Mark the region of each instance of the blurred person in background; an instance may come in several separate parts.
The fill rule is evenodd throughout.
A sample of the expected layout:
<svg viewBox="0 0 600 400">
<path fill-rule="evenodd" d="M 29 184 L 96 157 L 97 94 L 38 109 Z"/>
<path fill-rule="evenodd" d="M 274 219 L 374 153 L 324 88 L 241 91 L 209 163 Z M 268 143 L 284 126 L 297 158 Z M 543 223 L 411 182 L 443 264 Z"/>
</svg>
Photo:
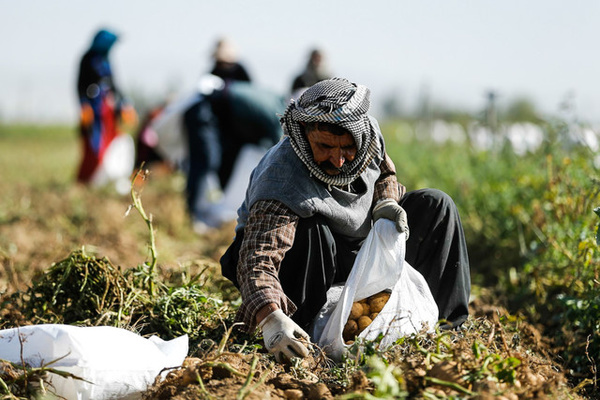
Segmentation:
<svg viewBox="0 0 600 400">
<path fill-rule="evenodd" d="M 435 189 L 422 189 L 408 192 L 397 180 L 395 166 L 387 154 L 383 137 L 376 120 L 368 114 L 370 103 L 369 88 L 338 78 L 320 81 L 306 90 L 297 101 L 290 102 L 280 120 L 286 136 L 262 158 L 252 173 L 244 201 L 238 212 L 238 221 L 233 242 L 221 259 L 222 273 L 239 288 L 243 299 L 235 320 L 243 323 L 242 329 L 251 332 L 260 327 L 268 351 L 274 354 L 278 361 L 308 355 L 308 329 L 326 301 L 329 288 L 336 283 L 343 283 L 347 280 L 358 252 L 375 222 L 381 218 L 393 221 L 398 232 L 406 233 L 406 259 L 427 281 L 439 310 L 439 316 L 448 328 L 460 326 L 467 319 L 470 290 L 469 262 L 465 238 L 457 209 L 451 198 L 443 192 Z"/>
<path fill-rule="evenodd" d="M 244 67 L 238 60 L 237 49 L 230 39 L 225 37 L 218 39 L 211 55 L 214 62 L 210 74 L 218 77 L 226 82 L 235 81 L 250 82 L 251 79 L 247 71 Z M 136 150 L 136 159 L 135 164 L 138 168 L 143 161 L 147 167 L 151 164 L 160 165 L 164 161 L 162 156 L 155 150 L 158 140 L 154 131 L 151 126 L 157 118 L 162 116 L 163 112 L 168 104 L 172 100 L 167 100 L 162 104 L 157 106 L 150 110 L 144 118 L 137 132 Z M 236 156 L 240 146 L 235 142 L 223 150 L 227 153 L 222 156 L 227 160 L 221 165 L 228 165 L 234 163 L 230 160 Z M 221 114 L 221 129 L 227 129 L 230 121 L 226 119 L 227 108 L 217 106 L 218 110 Z M 188 126 L 186 129 L 192 129 L 191 124 L 197 124 L 196 116 L 191 117 L 194 111 L 186 110 L 186 119 Z M 224 169 L 222 174 L 227 175 L 230 171 L 232 167 L 229 166 Z M 194 106 L 196 110 L 201 108 L 200 102 L 196 102 Z M 195 102 L 188 97 L 187 101 Z M 180 107 L 182 103 L 178 103 L 177 107 Z M 195 93 L 192 97 L 198 96 Z M 213 146 L 205 146 L 208 148 Z M 173 108 L 169 110 L 172 112 Z"/>
<path fill-rule="evenodd" d="M 234 171 L 245 146 L 253 145 L 261 149 L 261 156 L 269 148 L 278 142 L 282 135 L 282 131 L 278 115 L 284 111 L 285 107 L 284 97 L 250 82 L 228 80 L 209 74 L 200 78 L 197 91 L 191 95 L 169 105 L 149 126 L 157 138 L 156 148 L 158 153 L 171 163 L 174 167 L 183 171 L 186 175 L 186 186 L 185 191 L 187 208 L 195 231 L 199 233 L 205 233 L 221 225 L 226 217 L 226 209 L 221 215 L 208 200 L 211 185 L 210 178 L 215 177 L 222 192 L 229 188 Z M 236 203 L 231 209 L 231 218 L 235 220 L 235 211 L 242 201 L 246 182 L 236 190 L 240 193 L 237 198 L 231 198 L 231 202 Z M 242 167 L 248 175 L 258 160 Z"/>
<path fill-rule="evenodd" d="M 309 57 L 306 65 L 303 71 L 293 79 L 291 90 L 292 98 L 297 98 L 302 91 L 320 81 L 331 78 L 332 76 L 325 61 L 324 53 L 319 49 L 315 48 L 309 53 Z"/>
<path fill-rule="evenodd" d="M 80 133 L 83 149 L 83 153 L 77 176 L 77 181 L 85 183 L 104 183 L 112 178 L 111 172 L 100 171 L 108 150 L 113 142 L 120 134 L 120 122 L 133 126 L 137 118 L 135 110 L 125 98 L 115 83 L 109 57 L 109 53 L 118 39 L 117 35 L 108 29 L 101 29 L 94 36 L 90 46 L 81 59 L 77 83 L 77 92 L 80 105 Z M 133 165 L 116 168 L 114 170 L 126 170 Z"/>
<path fill-rule="evenodd" d="M 227 38 L 222 38 L 217 41 L 212 57 L 214 61 L 213 67 L 210 73 L 219 77 L 226 81 L 232 80 L 250 82 L 251 79 L 246 69 L 238 59 L 237 49 L 232 41 Z"/>
</svg>

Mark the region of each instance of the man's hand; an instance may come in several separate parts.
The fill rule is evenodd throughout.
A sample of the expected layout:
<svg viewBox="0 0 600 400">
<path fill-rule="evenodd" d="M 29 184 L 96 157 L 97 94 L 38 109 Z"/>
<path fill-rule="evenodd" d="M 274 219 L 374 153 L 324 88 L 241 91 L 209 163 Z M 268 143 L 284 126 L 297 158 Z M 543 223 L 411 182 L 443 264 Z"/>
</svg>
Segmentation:
<svg viewBox="0 0 600 400">
<path fill-rule="evenodd" d="M 259 325 L 262 331 L 265 345 L 268 351 L 273 354 L 278 362 L 283 362 L 289 360 L 293 357 L 306 357 L 309 353 L 308 346 L 310 342 L 309 335 L 290 318 L 284 314 L 282 310 L 278 309 L 267 316 Z"/>
<path fill-rule="evenodd" d="M 409 234 L 409 229 L 407 221 L 407 216 L 405 211 L 395 200 L 391 199 L 387 199 L 382 201 L 375 206 L 373 210 L 373 220 L 376 221 L 381 218 L 384 218 L 395 222 L 396 227 L 397 231 L 401 233 L 404 232 L 406 235 L 406 240 L 408 240 Z"/>
</svg>

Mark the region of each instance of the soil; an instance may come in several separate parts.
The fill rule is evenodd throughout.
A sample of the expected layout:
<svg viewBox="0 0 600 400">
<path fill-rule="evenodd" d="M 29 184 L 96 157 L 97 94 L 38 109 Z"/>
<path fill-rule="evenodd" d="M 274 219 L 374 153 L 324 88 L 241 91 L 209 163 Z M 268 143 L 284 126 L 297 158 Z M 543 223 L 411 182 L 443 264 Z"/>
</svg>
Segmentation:
<svg viewBox="0 0 600 400">
<path fill-rule="evenodd" d="M 471 303 L 471 317 L 460 331 L 450 333 L 453 357 L 436 359 L 422 352 L 411 350 L 407 344 L 395 346 L 386 353 L 387 362 L 401 372 L 401 388 L 414 398 L 457 397 L 487 399 L 505 399 L 578 398 L 569 388 L 562 367 L 556 361 L 552 346 L 542 335 L 539 328 L 520 320 L 509 324 L 510 333 L 502 322 L 516 319 L 495 302 L 493 298 L 480 295 Z M 138 216 L 123 217 L 131 200 L 127 197 L 79 186 L 75 186 L 53 191 L 19 186 L 11 195 L 16 199 L 0 218 L 0 300 L 19 290 L 23 290 L 36 274 L 62 259 L 73 250 L 86 246 L 109 258 L 115 265 L 135 266 L 147 259 L 148 229 Z M 181 368 L 170 371 L 166 379 L 155 383 L 144 395 L 144 399 L 196 399 L 200 398 L 291 399 L 331 399 L 351 392 L 359 397 L 374 390 L 373 369 L 336 366 L 316 352 L 298 365 L 284 365 L 275 363 L 272 357 L 264 353 L 242 354 L 225 350 L 220 353 L 214 352 L 187 358 Z M 211 234 L 195 235 L 184 211 L 183 195 L 173 188 L 172 180 L 159 180 L 145 188 L 142 197 L 145 209 L 154 215 L 161 272 L 168 273 L 168 269 L 208 257 L 217 262 L 232 239 L 234 222 Z M 513 358 L 520 362 L 513 383 L 501 383 L 472 377 L 480 362 L 472 351 L 474 343 L 481 343 L 501 359 Z M 16 319 L 18 314 L 7 303 L 0 311 L 0 327 L 27 323 Z M 479 394 L 474 396 L 461 392 L 460 387 Z M 428 339 L 430 345 L 436 341 L 433 337 Z"/>
<path fill-rule="evenodd" d="M 476 301 L 471 310 L 472 316 L 466 327 L 454 342 L 454 353 L 461 355 L 449 360 L 442 360 L 432 364 L 423 354 L 397 346 L 387 351 L 388 362 L 402 372 L 406 388 L 413 398 L 424 398 L 432 395 L 436 398 L 456 397 L 465 394 L 446 385 L 437 385 L 426 384 L 427 379 L 434 378 L 459 385 L 478 395 L 462 397 L 465 398 L 490 399 L 515 399 L 580 398 L 568 390 L 568 385 L 559 365 L 552 360 L 552 349 L 542 338 L 538 329 L 523 322 L 518 336 L 519 344 L 507 343 L 516 337 L 504 332 L 499 320 L 503 316 L 508 316 L 503 309 L 493 309 Z M 331 362 L 322 357 L 309 356 L 299 367 L 276 363 L 266 355 L 262 355 L 254 367 L 248 367 L 252 364 L 251 355 L 223 354 L 218 360 L 239 372 L 234 374 L 220 366 L 206 367 L 213 362 L 211 356 L 200 358 L 188 358 L 181 368 L 170 372 L 165 380 L 157 383 L 144 394 L 144 399 L 169 399 L 188 400 L 202 398 L 235 398 L 250 387 L 246 399 L 333 399 L 350 393 L 361 398 L 374 389 L 373 382 L 367 378 L 368 368 L 355 370 L 348 375 L 346 385 L 341 385 L 339 380 L 331 378 Z M 466 378 L 478 363 L 470 349 L 476 341 L 493 348 L 495 342 L 499 342 L 495 354 L 502 358 L 513 357 L 521 361 L 514 383 L 500 383 L 484 379 L 468 383 Z M 248 375 L 253 378 L 248 385 Z"/>
</svg>

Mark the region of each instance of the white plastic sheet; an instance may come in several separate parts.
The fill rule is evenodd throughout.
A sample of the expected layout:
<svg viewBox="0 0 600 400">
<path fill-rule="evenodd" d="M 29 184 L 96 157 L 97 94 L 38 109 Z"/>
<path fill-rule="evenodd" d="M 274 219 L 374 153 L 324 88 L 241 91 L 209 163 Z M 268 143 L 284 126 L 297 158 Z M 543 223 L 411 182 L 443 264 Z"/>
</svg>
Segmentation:
<svg viewBox="0 0 600 400">
<path fill-rule="evenodd" d="M 381 218 L 375 224 L 360 250 L 348 279 L 343 287 L 335 286 L 330 289 L 327 302 L 317 317 L 311 332 L 312 339 L 334 360 L 341 360 L 348 347 L 341 336 L 353 303 L 385 290 L 392 292 L 385 306 L 373 321 L 358 337 L 374 341 L 380 334 L 384 335 L 378 347 L 383 350 L 391 345 L 400 337 L 420 331 L 425 325 L 432 331 L 438 320 L 439 311 L 424 277 L 405 261 L 405 234 L 398 233 L 393 222 Z"/>
<path fill-rule="evenodd" d="M 56 394 L 70 400 L 139 399 L 141 395 L 154 381 L 164 368 L 181 366 L 188 352 L 188 337 L 185 335 L 166 342 L 155 336 L 147 339 L 133 332 L 120 328 L 104 326 L 94 327 L 80 327 L 56 324 L 45 324 L 0 330 L 0 358 L 21 365 L 21 355 L 26 364 L 32 367 L 40 367 L 53 362 L 49 367 L 70 373 L 92 383 L 50 374 L 49 381 L 52 385 Z"/>
</svg>

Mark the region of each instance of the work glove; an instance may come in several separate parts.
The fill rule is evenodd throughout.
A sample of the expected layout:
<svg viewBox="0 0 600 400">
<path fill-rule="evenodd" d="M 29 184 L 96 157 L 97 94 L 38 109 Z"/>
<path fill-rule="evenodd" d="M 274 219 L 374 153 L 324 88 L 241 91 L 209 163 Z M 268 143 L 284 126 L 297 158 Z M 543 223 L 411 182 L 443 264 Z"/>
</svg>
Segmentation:
<svg viewBox="0 0 600 400">
<path fill-rule="evenodd" d="M 309 353 L 308 347 L 310 343 L 309 335 L 290 318 L 284 314 L 282 310 L 278 309 L 267 316 L 259 325 L 262 331 L 265 345 L 268 351 L 273 354 L 278 362 L 283 362 L 289 360 L 293 357 L 306 357 Z"/>
<path fill-rule="evenodd" d="M 408 240 L 409 234 L 409 229 L 407 221 L 407 215 L 405 211 L 395 200 L 391 199 L 387 199 L 382 201 L 375 205 L 373 209 L 373 218 L 374 222 L 381 218 L 384 218 L 393 221 L 395 224 L 397 231 L 401 233 L 404 232 L 406 235 L 406 240 Z"/>
</svg>

